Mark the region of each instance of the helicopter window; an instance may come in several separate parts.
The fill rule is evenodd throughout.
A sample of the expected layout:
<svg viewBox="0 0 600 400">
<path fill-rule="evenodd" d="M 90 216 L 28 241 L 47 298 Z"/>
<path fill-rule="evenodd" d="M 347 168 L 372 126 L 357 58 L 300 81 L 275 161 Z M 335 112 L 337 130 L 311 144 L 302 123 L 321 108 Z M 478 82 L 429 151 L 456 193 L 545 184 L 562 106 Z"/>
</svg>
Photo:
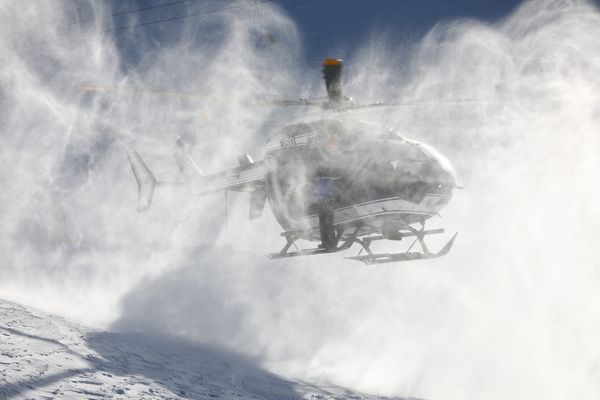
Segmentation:
<svg viewBox="0 0 600 400">
<path fill-rule="evenodd" d="M 349 166 L 344 170 L 339 170 L 339 177 L 335 182 L 336 195 L 335 206 L 337 208 L 384 198 L 397 197 L 416 203 L 420 202 L 427 193 L 442 194 L 448 193 L 448 186 L 441 182 L 438 175 L 429 162 L 410 160 L 410 162 L 399 160 L 387 161 L 381 157 L 361 163 L 356 161 L 352 154 L 346 154 L 347 159 L 339 164 Z"/>
</svg>

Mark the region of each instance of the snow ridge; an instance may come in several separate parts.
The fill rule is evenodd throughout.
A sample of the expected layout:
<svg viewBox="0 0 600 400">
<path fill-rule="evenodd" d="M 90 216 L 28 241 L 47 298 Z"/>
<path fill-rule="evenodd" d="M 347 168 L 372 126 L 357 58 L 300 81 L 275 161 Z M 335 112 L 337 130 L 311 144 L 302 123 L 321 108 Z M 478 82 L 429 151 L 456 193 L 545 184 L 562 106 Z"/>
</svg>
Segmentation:
<svg viewBox="0 0 600 400">
<path fill-rule="evenodd" d="M 6 301 L 0 300 L 0 399 L 121 399 L 125 398 L 148 399 L 311 399 L 386 399 L 384 397 L 359 394 L 337 387 L 320 388 L 314 385 L 281 378 L 262 369 L 250 360 L 225 350 L 178 341 L 171 338 L 134 333 L 116 333 L 92 330 L 53 315 Z"/>
</svg>

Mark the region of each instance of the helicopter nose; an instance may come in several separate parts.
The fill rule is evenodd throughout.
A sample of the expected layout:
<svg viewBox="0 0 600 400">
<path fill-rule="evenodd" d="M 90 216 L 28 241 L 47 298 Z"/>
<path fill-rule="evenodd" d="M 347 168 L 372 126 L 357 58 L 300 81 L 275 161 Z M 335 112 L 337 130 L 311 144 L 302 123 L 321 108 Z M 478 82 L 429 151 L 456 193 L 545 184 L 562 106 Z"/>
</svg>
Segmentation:
<svg viewBox="0 0 600 400">
<path fill-rule="evenodd" d="M 444 170 L 448 184 L 452 186 L 452 188 L 456 188 L 458 187 L 456 174 L 453 168 L 449 167 L 451 168 L 444 168 Z"/>
<path fill-rule="evenodd" d="M 442 154 L 435 152 L 432 160 L 432 164 L 433 169 L 439 171 L 438 176 L 439 180 L 443 182 L 447 186 L 449 186 L 453 189 L 458 187 L 457 182 L 457 175 L 454 169 L 448 160 Z"/>
</svg>

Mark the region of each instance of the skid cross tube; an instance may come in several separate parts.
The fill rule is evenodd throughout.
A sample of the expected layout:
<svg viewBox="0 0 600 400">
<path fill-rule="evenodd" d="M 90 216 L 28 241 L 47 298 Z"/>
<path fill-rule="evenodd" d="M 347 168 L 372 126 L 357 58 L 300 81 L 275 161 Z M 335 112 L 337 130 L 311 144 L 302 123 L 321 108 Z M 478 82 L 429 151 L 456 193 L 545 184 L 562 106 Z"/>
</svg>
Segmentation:
<svg viewBox="0 0 600 400">
<path fill-rule="evenodd" d="M 344 240 L 343 244 L 332 249 L 322 248 L 307 249 L 294 252 L 288 252 L 289 248 L 295 243 L 295 241 L 301 238 L 305 232 L 301 231 L 291 231 L 282 233 L 282 236 L 286 237 L 287 242 L 280 252 L 269 254 L 268 258 L 272 259 L 319 254 L 332 253 L 345 250 L 351 247 L 353 243 L 357 240 L 357 235 L 360 227 L 356 227 L 352 233 Z M 336 242 L 338 244 L 346 230 L 341 228 L 336 236 Z"/>
<path fill-rule="evenodd" d="M 380 264 L 394 262 L 417 260 L 430 259 L 437 258 L 446 255 L 452 247 L 458 233 L 455 233 L 449 241 L 436 253 L 431 253 L 424 242 L 424 236 L 426 236 L 426 231 L 422 231 L 417 235 L 412 235 L 417 237 L 423 249 L 423 252 L 413 252 L 407 251 L 399 253 L 383 253 L 375 254 L 370 251 L 368 244 L 364 247 L 368 254 L 362 256 L 358 255 L 354 257 L 347 257 L 345 258 L 363 262 L 368 265 L 373 264 Z M 363 238 L 362 243 L 366 242 Z"/>
</svg>

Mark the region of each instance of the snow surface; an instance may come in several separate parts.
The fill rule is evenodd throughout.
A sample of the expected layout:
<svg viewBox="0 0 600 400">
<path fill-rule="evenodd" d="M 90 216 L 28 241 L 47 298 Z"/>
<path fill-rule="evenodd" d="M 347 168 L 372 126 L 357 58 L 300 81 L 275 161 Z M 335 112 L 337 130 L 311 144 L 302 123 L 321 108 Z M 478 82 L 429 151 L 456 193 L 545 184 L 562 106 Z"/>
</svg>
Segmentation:
<svg viewBox="0 0 600 400">
<path fill-rule="evenodd" d="M 167 337 L 150 336 L 136 333 L 114 333 L 86 328 L 63 318 L 0 299 L 0 399 L 102 399 L 106 398 L 167 399 L 383 399 L 387 397 L 363 395 L 334 386 L 320 387 L 303 382 L 284 379 L 261 369 L 250 360 L 223 350 L 177 341 Z"/>
</svg>

